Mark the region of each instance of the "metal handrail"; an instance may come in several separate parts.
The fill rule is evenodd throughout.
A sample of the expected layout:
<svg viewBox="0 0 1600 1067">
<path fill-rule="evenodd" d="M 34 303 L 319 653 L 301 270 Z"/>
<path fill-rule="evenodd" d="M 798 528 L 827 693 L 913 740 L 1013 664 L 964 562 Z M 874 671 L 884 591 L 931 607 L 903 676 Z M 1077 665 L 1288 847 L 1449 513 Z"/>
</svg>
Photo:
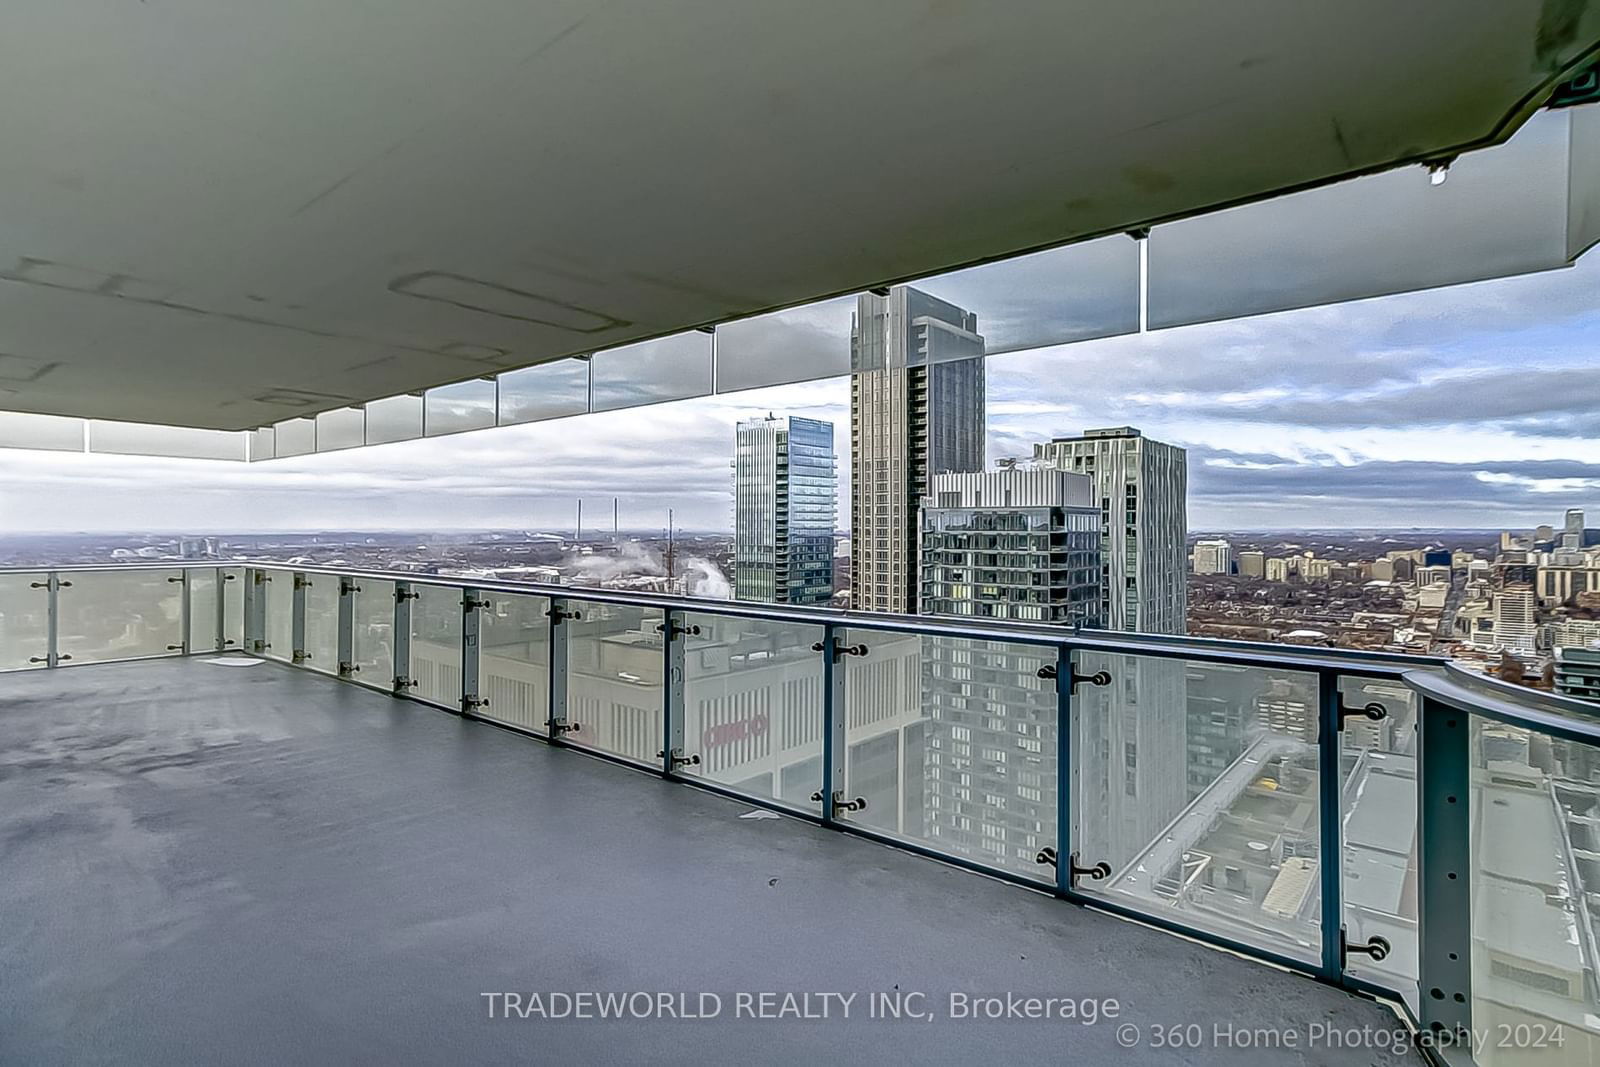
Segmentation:
<svg viewBox="0 0 1600 1067">
<path fill-rule="evenodd" d="M 1455 710 L 1491 719 L 1505 724 L 1538 731 L 1567 741 L 1600 746 L 1600 706 L 1568 696 L 1530 689 L 1463 669 L 1458 664 L 1446 663 L 1442 671 L 1412 671 L 1403 676 L 1406 683 L 1426 699 Z"/>
<path fill-rule="evenodd" d="M 246 567 L 265 570 L 294 571 L 454 588 L 471 588 L 486 592 L 710 614 L 770 622 L 820 626 L 831 625 L 857 629 L 1058 647 L 1065 645 L 1076 651 L 1317 672 L 1333 671 L 1372 678 L 1400 679 L 1410 671 L 1442 668 L 1448 661 L 1442 657 L 1297 646 L 1262 642 L 1089 629 L 1008 620 L 977 623 L 940 616 L 904 616 L 807 606 L 773 605 L 565 585 L 513 582 L 484 578 L 283 563 L 275 560 L 236 559 L 211 561 L 168 561 L 27 568 L 0 568 L 0 574 L 133 569 L 160 570 L 219 567 Z"/>
<path fill-rule="evenodd" d="M 21 574 L 238 568 L 314 573 L 499 593 L 708 614 L 773 622 L 1062 647 L 1078 651 L 1275 668 L 1399 680 L 1438 703 L 1510 725 L 1542 731 L 1572 741 L 1600 745 L 1600 708 L 1581 700 L 1528 689 L 1465 670 L 1444 657 L 1283 645 L 1275 643 L 1073 628 L 1008 620 L 977 623 L 937 616 L 900 616 L 808 606 L 772 605 L 564 585 L 513 582 L 472 577 L 285 563 L 277 560 L 233 559 L 225 560 L 174 560 L 0 568 L 0 575 Z"/>
</svg>

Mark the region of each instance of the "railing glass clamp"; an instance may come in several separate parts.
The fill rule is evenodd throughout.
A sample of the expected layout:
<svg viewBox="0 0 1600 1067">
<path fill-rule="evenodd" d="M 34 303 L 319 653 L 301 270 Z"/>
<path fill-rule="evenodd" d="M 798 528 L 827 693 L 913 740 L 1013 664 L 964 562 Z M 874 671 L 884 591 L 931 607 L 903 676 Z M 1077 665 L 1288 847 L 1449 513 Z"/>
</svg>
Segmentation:
<svg viewBox="0 0 1600 1067">
<path fill-rule="evenodd" d="M 1108 878 L 1112 872 L 1108 863 L 1102 861 L 1091 867 L 1080 866 L 1078 853 L 1073 853 L 1069 858 L 1069 885 L 1075 889 L 1079 880 L 1085 877 L 1095 881 L 1102 881 Z"/>
<path fill-rule="evenodd" d="M 868 647 L 864 644 L 845 644 L 834 642 L 833 659 L 835 663 L 839 663 L 844 656 L 865 657 L 868 653 Z M 826 642 L 819 641 L 812 644 L 812 652 L 824 652 L 826 648 Z"/>
<path fill-rule="evenodd" d="M 1339 719 L 1341 727 L 1346 719 L 1357 717 L 1362 717 L 1375 722 L 1380 721 L 1387 717 L 1387 709 L 1382 703 L 1374 701 L 1359 707 L 1349 707 L 1341 704 L 1339 710 Z"/>
<path fill-rule="evenodd" d="M 858 797 L 852 800 L 844 800 L 844 791 L 835 791 L 831 803 L 831 817 L 836 818 L 841 814 L 862 811 L 866 810 L 868 802 L 865 797 Z M 819 789 L 811 795 L 812 801 L 820 803 L 824 801 L 824 793 Z"/>
</svg>

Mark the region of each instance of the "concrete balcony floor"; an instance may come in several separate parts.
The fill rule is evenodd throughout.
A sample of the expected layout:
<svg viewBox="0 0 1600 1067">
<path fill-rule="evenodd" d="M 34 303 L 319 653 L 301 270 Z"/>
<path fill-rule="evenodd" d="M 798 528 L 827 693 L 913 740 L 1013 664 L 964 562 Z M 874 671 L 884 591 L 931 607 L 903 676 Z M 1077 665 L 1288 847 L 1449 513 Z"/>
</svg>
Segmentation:
<svg viewBox="0 0 1600 1067">
<path fill-rule="evenodd" d="M 19 1063 L 805 1062 L 1362 1063 L 1420 1062 L 1420 1057 L 1361 1048 L 1246 1051 L 1212 1045 L 1213 1024 L 1304 1032 L 1312 1024 L 1395 1032 L 1401 1024 L 1384 1006 L 1192 942 L 795 819 L 742 819 L 746 805 L 361 688 L 271 663 L 244 668 L 173 659 L 0 675 L 0 1060 Z M 483 992 L 718 991 L 726 1006 L 718 1020 L 608 1021 L 490 1020 Z M 1090 1026 L 1064 1021 L 956 1021 L 943 1017 L 948 992 L 1119 999 L 1122 1018 Z M 734 1020 L 736 992 L 859 992 L 851 1019 Z M 866 992 L 926 992 L 936 1017 L 928 1023 L 865 1019 Z M 1189 1023 L 1206 1027 L 1202 1049 L 1151 1050 L 1150 1028 Z M 1140 1047 L 1119 1046 L 1118 1023 L 1141 1027 Z"/>
</svg>

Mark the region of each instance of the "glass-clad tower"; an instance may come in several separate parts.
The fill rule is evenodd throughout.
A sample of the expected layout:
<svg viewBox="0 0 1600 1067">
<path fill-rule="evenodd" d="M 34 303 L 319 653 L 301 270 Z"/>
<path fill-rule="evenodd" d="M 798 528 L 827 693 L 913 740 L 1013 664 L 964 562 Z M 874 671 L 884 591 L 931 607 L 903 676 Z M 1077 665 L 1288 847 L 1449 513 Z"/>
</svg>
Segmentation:
<svg viewBox="0 0 1600 1067">
<path fill-rule="evenodd" d="M 852 329 L 851 445 L 852 449 L 851 608 L 910 614 L 918 611 L 918 572 L 917 559 L 919 508 L 935 474 L 982 471 L 985 461 L 985 341 L 978 331 L 977 315 L 910 286 L 895 286 L 885 294 L 861 294 Z"/>
<path fill-rule="evenodd" d="M 837 482 L 832 423 L 815 419 L 767 417 L 739 422 L 736 430 L 734 591 L 736 599 L 775 603 L 808 604 L 828 603 L 834 590 L 832 574 Z"/>
</svg>

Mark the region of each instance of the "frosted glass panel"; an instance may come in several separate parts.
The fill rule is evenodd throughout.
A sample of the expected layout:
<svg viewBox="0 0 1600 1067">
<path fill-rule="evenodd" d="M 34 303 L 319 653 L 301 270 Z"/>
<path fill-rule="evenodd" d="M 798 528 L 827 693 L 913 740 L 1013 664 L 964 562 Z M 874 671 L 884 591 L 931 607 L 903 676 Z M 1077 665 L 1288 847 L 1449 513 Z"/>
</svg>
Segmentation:
<svg viewBox="0 0 1600 1067">
<path fill-rule="evenodd" d="M 541 734 L 547 733 L 549 685 L 549 598 L 494 593 L 486 595 L 490 605 L 480 614 L 480 693 L 489 703 L 476 711 L 478 715 Z"/>
<path fill-rule="evenodd" d="M 0 412 L 0 447 L 80 452 L 84 451 L 85 435 L 85 420 L 73 418 L 15 412 Z"/>
<path fill-rule="evenodd" d="M 1568 120 L 1566 112 L 1540 112 L 1503 146 L 1462 155 L 1450 168 L 1443 184 L 1433 185 L 1422 167 L 1403 168 L 1156 227 L 1148 241 L 1148 324 L 1152 328 L 1232 318 L 1550 269 L 1567 264 L 1568 164 Z"/>
<path fill-rule="evenodd" d="M 851 325 L 858 298 L 852 295 L 724 324 L 716 329 L 716 385 L 718 393 L 841 376 L 851 371 Z"/>
<path fill-rule="evenodd" d="M 977 315 L 977 331 L 984 339 L 984 352 L 993 354 L 1136 332 L 1139 327 L 1139 243 L 1123 234 L 930 277 L 910 283 L 913 287 Z"/>
<path fill-rule="evenodd" d="M 275 458 L 276 450 L 276 433 L 274 427 L 269 426 L 258 428 L 250 432 L 248 448 L 249 457 L 251 461 L 269 460 Z"/>
<path fill-rule="evenodd" d="M 340 580 L 336 575 L 309 573 L 305 576 L 304 599 L 305 620 L 304 629 L 304 654 L 303 665 L 327 673 L 338 673 L 338 626 L 340 590 Z"/>
<path fill-rule="evenodd" d="M 579 724 L 579 729 L 565 736 L 567 742 L 640 762 L 659 766 L 663 680 L 662 636 L 658 628 L 664 619 L 659 609 L 572 601 L 581 618 L 562 625 L 568 626 L 568 721 Z"/>
<path fill-rule="evenodd" d="M 394 582 L 363 578 L 358 580 L 353 595 L 352 661 L 355 680 L 379 688 L 388 689 L 392 687 L 395 672 L 393 662 Z"/>
<path fill-rule="evenodd" d="M 183 583 L 180 570 L 63 572 L 57 600 L 58 653 L 61 659 L 74 664 L 172 654 L 182 650 Z"/>
<path fill-rule="evenodd" d="M 32 573 L 0 574 L 0 670 L 14 670 L 45 666 L 48 652 L 48 590 L 44 587 L 48 576 L 43 572 Z"/>
<path fill-rule="evenodd" d="M 459 708 L 462 694 L 462 610 L 463 590 L 458 588 L 419 585 L 412 587 L 418 598 L 411 601 L 410 676 L 414 684 L 408 691 L 412 697 L 453 708 Z"/>
<path fill-rule="evenodd" d="M 367 444 L 378 444 L 420 438 L 423 434 L 423 398 L 419 395 L 404 394 L 369 402 L 366 406 L 365 439 Z"/>
<path fill-rule="evenodd" d="M 221 460 L 246 461 L 249 433 L 104 421 L 96 420 L 89 423 L 89 451 L 104 453 Z"/>
<path fill-rule="evenodd" d="M 584 413 L 589 410 L 589 380 L 590 364 L 587 358 L 572 358 L 499 374 L 499 423 L 505 425 L 550 419 Z"/>
<path fill-rule="evenodd" d="M 1567 255 L 1569 259 L 1576 259 L 1600 240 L 1600 104 L 1592 104 L 1568 111 L 1570 126 L 1570 154 Z"/>
<path fill-rule="evenodd" d="M 865 647 L 866 655 L 851 658 L 846 671 L 846 799 L 866 801 L 865 809 L 847 814 L 850 821 L 978 863 L 1049 884 L 1055 871 L 1038 860 L 1042 850 L 1057 847 L 1057 706 L 1054 682 L 1038 676 L 1039 667 L 1057 660 L 1054 647 L 857 630 L 850 630 L 842 642 Z"/>
<path fill-rule="evenodd" d="M 317 414 L 316 419 L 316 446 L 319 453 L 362 446 L 365 438 L 365 412 L 359 408 L 343 408 Z"/>
<path fill-rule="evenodd" d="M 813 813 L 818 807 L 810 796 L 822 788 L 823 690 L 823 658 L 811 647 L 824 638 L 820 626 L 721 617 L 702 613 L 687 613 L 685 621 L 692 631 L 684 638 L 685 700 L 682 756 L 699 762 L 680 766 L 678 773 L 707 780 L 746 794 L 779 801 Z"/>
<path fill-rule="evenodd" d="M 214 568 L 191 568 L 187 572 L 189 603 L 189 615 L 188 650 L 194 652 L 220 648 L 218 571 Z"/>
<path fill-rule="evenodd" d="M 266 656 L 284 661 L 292 661 L 294 649 L 293 638 L 293 572 L 281 571 L 267 571 L 267 580 L 262 587 L 265 598 L 265 647 L 263 651 Z"/>
<path fill-rule="evenodd" d="M 712 356 L 712 335 L 698 331 L 689 332 L 597 353 L 591 359 L 592 391 L 592 410 L 603 411 L 706 395 L 711 392 Z"/>
<path fill-rule="evenodd" d="M 1238 668 L 1164 658 L 1078 653 L 1074 671 L 1081 676 L 1104 673 L 1106 685 L 1079 684 L 1071 703 L 1073 845 L 1083 867 L 1103 866 L 1104 878 L 1080 878 L 1077 889 L 1177 923 L 1314 964 L 1321 959 L 1319 691 L 1317 675 L 1275 668 Z"/>
<path fill-rule="evenodd" d="M 476 379 L 430 390 L 425 394 L 424 431 L 426 436 L 436 436 L 491 427 L 496 424 L 496 386 L 492 380 Z"/>
<path fill-rule="evenodd" d="M 310 418 L 297 418 L 276 423 L 273 428 L 275 437 L 275 458 L 281 458 L 309 454 L 315 451 L 315 421 Z"/>
</svg>

